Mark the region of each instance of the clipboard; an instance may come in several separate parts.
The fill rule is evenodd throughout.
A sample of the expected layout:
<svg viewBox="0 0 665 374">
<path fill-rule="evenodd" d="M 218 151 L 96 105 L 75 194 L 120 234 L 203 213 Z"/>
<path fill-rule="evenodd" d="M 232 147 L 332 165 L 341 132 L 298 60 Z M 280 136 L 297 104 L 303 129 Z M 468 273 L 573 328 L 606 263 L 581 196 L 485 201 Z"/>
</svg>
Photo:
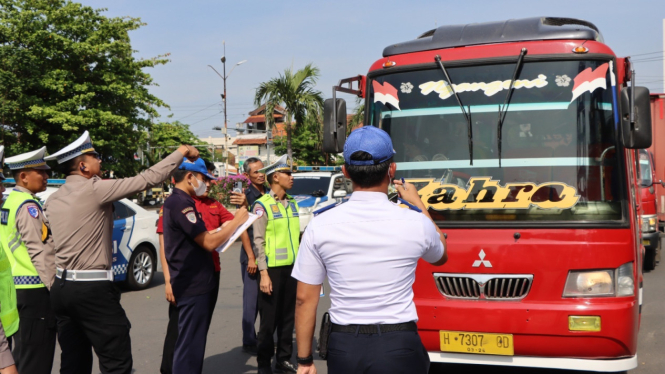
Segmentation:
<svg viewBox="0 0 665 374">
<path fill-rule="evenodd" d="M 238 238 L 241 234 L 247 230 L 261 215 L 254 214 L 252 213 L 248 213 L 249 216 L 246 222 L 239 226 L 229 239 L 225 242 L 220 245 L 216 250 L 218 253 L 222 253 L 226 251 Z"/>
</svg>

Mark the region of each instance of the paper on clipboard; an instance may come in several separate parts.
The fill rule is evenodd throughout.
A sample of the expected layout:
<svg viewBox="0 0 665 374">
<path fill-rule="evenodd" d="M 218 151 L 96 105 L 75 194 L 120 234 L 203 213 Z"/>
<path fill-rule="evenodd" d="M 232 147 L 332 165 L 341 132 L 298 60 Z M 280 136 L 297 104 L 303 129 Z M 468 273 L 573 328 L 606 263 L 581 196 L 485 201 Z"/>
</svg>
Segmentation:
<svg viewBox="0 0 665 374">
<path fill-rule="evenodd" d="M 249 215 L 247 221 L 240 226 L 236 230 L 228 240 L 219 246 L 216 250 L 217 252 L 222 253 L 226 251 L 238 238 L 241 234 L 249 228 L 262 214 L 256 215 L 258 214 L 248 213 Z"/>
</svg>

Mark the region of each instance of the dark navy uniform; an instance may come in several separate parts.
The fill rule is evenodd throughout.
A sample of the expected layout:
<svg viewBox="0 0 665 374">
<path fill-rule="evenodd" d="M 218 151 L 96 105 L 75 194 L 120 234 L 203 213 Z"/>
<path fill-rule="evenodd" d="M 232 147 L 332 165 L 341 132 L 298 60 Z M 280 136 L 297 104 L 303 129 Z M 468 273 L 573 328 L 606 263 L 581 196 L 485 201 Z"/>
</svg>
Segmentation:
<svg viewBox="0 0 665 374">
<path fill-rule="evenodd" d="M 200 234 L 206 231 L 206 227 L 192 197 L 182 190 L 175 188 L 172 195 L 165 201 L 163 214 L 164 234 L 164 249 L 171 278 L 171 285 L 179 313 L 178 324 L 178 338 L 176 343 L 173 364 L 173 373 L 200 373 L 202 369 L 207 335 L 210 322 L 210 314 L 211 294 L 215 288 L 215 270 L 212 260 L 212 254 L 199 246 L 194 239 Z"/>
</svg>

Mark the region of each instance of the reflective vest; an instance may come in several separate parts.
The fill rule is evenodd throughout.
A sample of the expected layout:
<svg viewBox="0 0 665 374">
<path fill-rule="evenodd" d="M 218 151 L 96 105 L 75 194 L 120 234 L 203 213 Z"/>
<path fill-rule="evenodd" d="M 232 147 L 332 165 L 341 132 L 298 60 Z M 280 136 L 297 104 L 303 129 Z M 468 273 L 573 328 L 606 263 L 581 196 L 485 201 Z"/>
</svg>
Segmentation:
<svg viewBox="0 0 665 374">
<path fill-rule="evenodd" d="M 43 214 L 40 203 L 31 195 L 22 191 L 13 190 L 9 195 L 2 206 L 0 218 L 0 243 L 9 260 L 16 289 L 31 289 L 45 287 L 41 280 L 28 252 L 28 248 L 22 240 L 20 234 L 17 229 L 15 220 L 17 213 L 22 206 L 27 203 L 35 202 L 39 208 L 39 214 Z M 48 233 L 48 228 L 43 224 L 42 231 L 42 240 L 45 240 Z"/>
<path fill-rule="evenodd" d="M 267 217 L 267 223 L 265 237 L 266 242 L 265 246 L 266 260 L 268 267 L 276 267 L 292 265 L 298 253 L 300 228 L 297 202 L 289 195 L 286 196 L 289 202 L 288 209 L 278 202 L 269 194 L 265 194 L 254 202 L 261 205 Z"/>
<path fill-rule="evenodd" d="M 0 321 L 4 330 L 6 337 L 12 336 L 18 329 L 19 323 L 19 318 L 17 304 L 16 293 L 12 277 L 10 261 L 3 250 L 0 250 Z"/>
</svg>

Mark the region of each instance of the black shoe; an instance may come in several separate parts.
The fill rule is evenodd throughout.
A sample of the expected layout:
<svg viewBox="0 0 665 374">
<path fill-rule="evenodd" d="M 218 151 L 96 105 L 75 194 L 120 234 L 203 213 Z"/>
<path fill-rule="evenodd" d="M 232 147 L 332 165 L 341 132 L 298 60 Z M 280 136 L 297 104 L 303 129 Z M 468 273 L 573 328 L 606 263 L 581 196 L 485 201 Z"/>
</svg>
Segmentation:
<svg viewBox="0 0 665 374">
<path fill-rule="evenodd" d="M 243 345 L 242 348 L 242 352 L 255 356 L 257 355 L 258 350 L 256 345 Z"/>
<path fill-rule="evenodd" d="M 291 362 L 284 360 L 286 361 L 277 362 L 275 365 L 275 373 L 297 373 L 297 368 Z"/>
<path fill-rule="evenodd" d="M 259 367 L 258 370 L 258 374 L 273 374 L 273 372 L 270 366 L 266 367 Z"/>
</svg>

